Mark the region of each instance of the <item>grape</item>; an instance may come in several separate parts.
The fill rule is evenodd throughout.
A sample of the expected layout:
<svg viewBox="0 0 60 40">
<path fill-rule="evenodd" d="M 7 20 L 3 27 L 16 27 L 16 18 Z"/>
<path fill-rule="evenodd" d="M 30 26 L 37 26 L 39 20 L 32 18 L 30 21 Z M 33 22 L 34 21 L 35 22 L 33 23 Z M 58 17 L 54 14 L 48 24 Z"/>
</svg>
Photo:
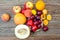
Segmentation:
<svg viewBox="0 0 60 40">
<path fill-rule="evenodd" d="M 39 20 L 40 20 L 40 16 L 37 16 L 36 19 Z"/>
</svg>

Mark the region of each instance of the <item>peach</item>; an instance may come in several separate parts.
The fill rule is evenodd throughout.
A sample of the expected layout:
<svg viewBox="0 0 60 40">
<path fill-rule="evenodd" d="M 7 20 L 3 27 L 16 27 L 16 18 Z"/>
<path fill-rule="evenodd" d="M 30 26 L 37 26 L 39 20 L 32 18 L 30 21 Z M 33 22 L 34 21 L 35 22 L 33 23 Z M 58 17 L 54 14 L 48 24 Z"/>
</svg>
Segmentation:
<svg viewBox="0 0 60 40">
<path fill-rule="evenodd" d="M 6 22 L 9 21 L 10 17 L 10 15 L 6 13 L 4 13 L 1 17 L 2 21 Z"/>
<path fill-rule="evenodd" d="M 31 17 L 32 13 L 30 9 L 28 9 L 24 11 L 24 15 L 27 17 Z"/>
</svg>

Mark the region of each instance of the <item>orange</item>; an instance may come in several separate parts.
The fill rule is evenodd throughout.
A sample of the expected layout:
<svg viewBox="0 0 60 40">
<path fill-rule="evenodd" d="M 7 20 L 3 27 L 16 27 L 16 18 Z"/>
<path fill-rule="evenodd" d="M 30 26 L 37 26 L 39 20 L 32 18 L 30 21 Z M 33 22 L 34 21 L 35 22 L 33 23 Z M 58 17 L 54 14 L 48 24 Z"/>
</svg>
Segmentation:
<svg viewBox="0 0 60 40">
<path fill-rule="evenodd" d="M 41 0 L 39 1 L 37 1 L 36 4 L 36 9 L 39 10 L 43 10 L 45 7 L 45 3 Z"/>
<path fill-rule="evenodd" d="M 19 25 L 20 24 L 24 24 L 26 22 L 26 18 L 22 13 L 18 13 L 14 16 L 14 20 L 15 24 Z"/>
</svg>

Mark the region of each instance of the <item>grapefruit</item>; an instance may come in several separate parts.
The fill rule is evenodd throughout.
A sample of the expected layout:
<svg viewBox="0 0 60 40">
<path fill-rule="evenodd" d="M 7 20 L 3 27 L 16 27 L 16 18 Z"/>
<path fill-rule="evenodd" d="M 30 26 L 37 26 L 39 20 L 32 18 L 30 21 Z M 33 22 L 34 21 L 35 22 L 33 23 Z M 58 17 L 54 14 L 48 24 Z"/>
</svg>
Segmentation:
<svg viewBox="0 0 60 40">
<path fill-rule="evenodd" d="M 20 24 L 24 24 L 26 22 L 26 18 L 22 13 L 18 13 L 14 16 L 14 20 L 15 24 L 19 25 Z"/>
</svg>

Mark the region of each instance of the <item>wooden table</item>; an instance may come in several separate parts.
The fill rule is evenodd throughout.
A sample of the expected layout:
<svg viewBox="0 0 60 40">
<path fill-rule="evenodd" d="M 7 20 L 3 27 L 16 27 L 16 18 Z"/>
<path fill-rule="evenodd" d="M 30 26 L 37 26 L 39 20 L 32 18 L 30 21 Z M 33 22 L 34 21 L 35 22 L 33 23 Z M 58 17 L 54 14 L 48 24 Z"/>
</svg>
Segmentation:
<svg viewBox="0 0 60 40">
<path fill-rule="evenodd" d="M 0 40 L 20 40 L 16 38 L 14 34 L 14 29 L 16 26 L 13 21 L 14 13 L 13 15 L 12 7 L 16 5 L 20 5 L 19 6 L 23 7 L 23 5 L 26 1 L 30 1 L 34 3 L 38 0 L 0 0 Z M 49 23 L 48 28 L 49 26 L 49 30 L 46 32 L 40 31 L 33 34 L 30 34 L 32 35 L 28 38 L 24 40 L 60 40 L 60 0 L 44 0 L 44 1 L 46 4 L 46 9 L 48 9 L 50 15 L 51 14 L 52 15 L 52 19 Z M 11 19 L 8 23 L 7 21 L 6 23 L 1 20 L 1 15 L 4 13 L 9 13 L 11 15 Z"/>
</svg>

